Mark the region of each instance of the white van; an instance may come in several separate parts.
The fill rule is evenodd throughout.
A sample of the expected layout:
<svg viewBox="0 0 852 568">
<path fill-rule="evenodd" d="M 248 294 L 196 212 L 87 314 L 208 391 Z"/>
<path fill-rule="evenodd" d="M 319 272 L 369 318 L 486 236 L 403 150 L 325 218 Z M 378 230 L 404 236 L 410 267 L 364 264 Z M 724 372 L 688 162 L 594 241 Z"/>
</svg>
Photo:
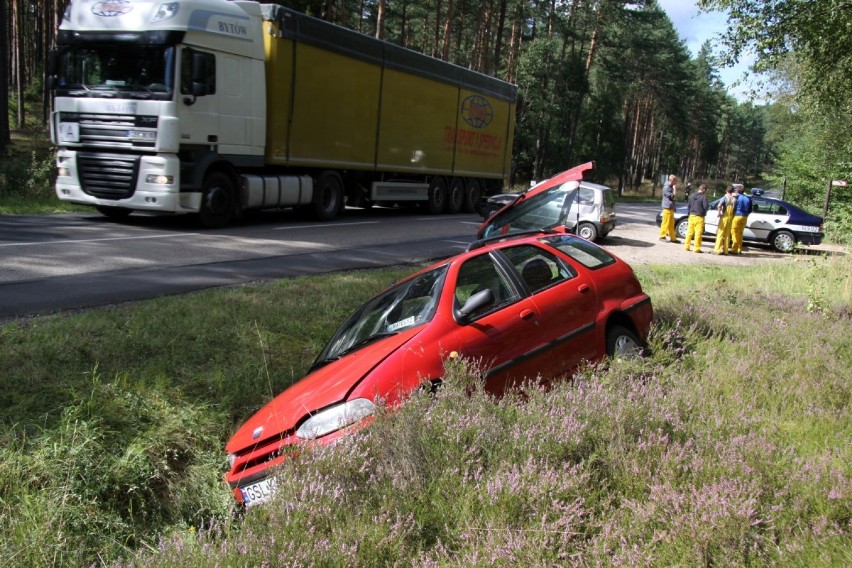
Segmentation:
<svg viewBox="0 0 852 568">
<path fill-rule="evenodd" d="M 552 228 L 561 226 L 589 241 L 604 237 L 614 229 L 617 223 L 614 194 L 612 188 L 592 182 L 572 180 L 563 182 L 556 176 L 534 186 L 525 192 L 493 195 L 482 206 L 482 214 L 486 221 L 478 230 L 478 238 L 485 238 L 499 234 Z"/>
</svg>

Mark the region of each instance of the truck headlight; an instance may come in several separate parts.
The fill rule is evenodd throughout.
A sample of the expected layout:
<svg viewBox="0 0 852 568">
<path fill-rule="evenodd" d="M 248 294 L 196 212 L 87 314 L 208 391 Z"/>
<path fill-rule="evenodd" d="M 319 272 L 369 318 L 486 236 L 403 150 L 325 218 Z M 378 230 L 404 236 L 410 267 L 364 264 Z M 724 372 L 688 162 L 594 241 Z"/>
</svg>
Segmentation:
<svg viewBox="0 0 852 568">
<path fill-rule="evenodd" d="M 375 410 L 374 404 L 370 400 L 364 399 L 355 399 L 350 401 L 330 407 L 320 411 L 313 415 L 300 426 L 296 432 L 296 436 L 305 440 L 312 440 L 356 423 L 374 414 Z"/>
<path fill-rule="evenodd" d="M 57 176 L 60 177 L 67 177 L 71 175 L 70 170 L 70 168 L 62 166 L 61 166 L 57 168 Z"/>
<path fill-rule="evenodd" d="M 155 174 L 151 174 L 146 176 L 146 183 L 156 185 L 173 185 L 174 177 L 170 175 Z"/>
<path fill-rule="evenodd" d="M 229 469 L 233 469 L 236 459 L 236 454 L 230 453 L 228 455 L 228 459 Z"/>
</svg>

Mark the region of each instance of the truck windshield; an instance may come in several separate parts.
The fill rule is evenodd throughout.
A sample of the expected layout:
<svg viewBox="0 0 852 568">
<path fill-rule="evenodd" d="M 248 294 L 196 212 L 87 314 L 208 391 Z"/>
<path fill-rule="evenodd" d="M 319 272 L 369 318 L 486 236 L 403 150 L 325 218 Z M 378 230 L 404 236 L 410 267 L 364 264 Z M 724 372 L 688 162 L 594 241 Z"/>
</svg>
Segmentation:
<svg viewBox="0 0 852 568">
<path fill-rule="evenodd" d="M 174 47 L 159 45 L 136 45 L 124 43 L 106 43 L 69 46 L 60 52 L 57 81 L 57 95 L 83 97 L 114 97 L 163 100 L 171 100 L 174 83 Z"/>
</svg>

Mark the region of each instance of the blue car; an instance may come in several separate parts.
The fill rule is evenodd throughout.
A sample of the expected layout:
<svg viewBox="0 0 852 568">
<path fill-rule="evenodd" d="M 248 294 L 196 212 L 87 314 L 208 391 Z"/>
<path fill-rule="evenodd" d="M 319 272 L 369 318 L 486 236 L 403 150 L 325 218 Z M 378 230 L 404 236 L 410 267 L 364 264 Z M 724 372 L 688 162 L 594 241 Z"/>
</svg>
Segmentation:
<svg viewBox="0 0 852 568">
<path fill-rule="evenodd" d="M 786 253 L 791 252 L 797 243 L 808 245 L 817 245 L 821 243 L 824 236 L 822 229 L 823 218 L 811 214 L 783 200 L 763 195 L 751 194 L 752 212 L 748 217 L 743 237 L 746 242 L 766 243 L 772 246 L 776 251 Z M 716 208 L 721 198 L 710 202 L 710 208 L 705 217 L 705 235 L 716 235 L 719 215 Z M 675 214 L 675 225 L 678 238 L 685 239 L 688 227 L 688 211 L 685 205 L 677 208 Z M 657 214 L 657 223 L 661 223 L 661 214 Z"/>
</svg>

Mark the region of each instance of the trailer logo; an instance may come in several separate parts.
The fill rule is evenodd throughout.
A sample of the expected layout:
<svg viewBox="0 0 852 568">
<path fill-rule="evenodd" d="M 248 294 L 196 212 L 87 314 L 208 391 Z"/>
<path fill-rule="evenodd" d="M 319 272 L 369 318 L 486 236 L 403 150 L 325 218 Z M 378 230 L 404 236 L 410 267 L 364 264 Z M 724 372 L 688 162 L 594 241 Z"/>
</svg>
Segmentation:
<svg viewBox="0 0 852 568">
<path fill-rule="evenodd" d="M 132 4 L 126 0 L 111 0 L 96 3 L 91 7 L 91 12 L 97 16 L 106 17 L 111 17 L 123 15 L 129 13 L 133 8 Z"/>
<path fill-rule="evenodd" d="M 492 121 L 494 113 L 492 106 L 484 97 L 477 95 L 472 95 L 463 100 L 461 107 L 461 112 L 463 120 L 472 127 L 477 128 L 485 128 Z"/>
</svg>

